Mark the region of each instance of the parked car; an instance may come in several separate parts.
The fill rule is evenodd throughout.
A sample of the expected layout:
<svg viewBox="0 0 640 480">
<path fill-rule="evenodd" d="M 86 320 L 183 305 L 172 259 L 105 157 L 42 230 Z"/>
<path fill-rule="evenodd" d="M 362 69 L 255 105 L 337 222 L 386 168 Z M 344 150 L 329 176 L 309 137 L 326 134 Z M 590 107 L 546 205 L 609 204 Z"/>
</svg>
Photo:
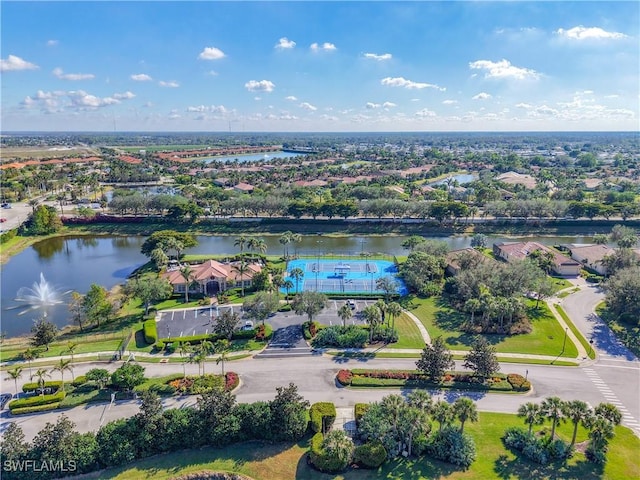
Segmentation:
<svg viewBox="0 0 640 480">
<path fill-rule="evenodd" d="M 0 219 L 0 223 L 3 223 L 7 221 L 7 219 L 3 217 L 1 218 Z"/>
<path fill-rule="evenodd" d="M 2 203 L 1 207 L 5 209 L 10 209 L 12 208 L 10 204 L 8 203 Z"/>
<path fill-rule="evenodd" d="M 242 328 L 242 330 L 251 330 L 254 328 L 254 324 L 253 321 L 247 320 Z"/>
<path fill-rule="evenodd" d="M 347 302 L 348 306 L 349 305 L 351 309 L 355 309 L 356 308 L 356 304 L 355 300 L 351 299 L 347 300 Z"/>
</svg>

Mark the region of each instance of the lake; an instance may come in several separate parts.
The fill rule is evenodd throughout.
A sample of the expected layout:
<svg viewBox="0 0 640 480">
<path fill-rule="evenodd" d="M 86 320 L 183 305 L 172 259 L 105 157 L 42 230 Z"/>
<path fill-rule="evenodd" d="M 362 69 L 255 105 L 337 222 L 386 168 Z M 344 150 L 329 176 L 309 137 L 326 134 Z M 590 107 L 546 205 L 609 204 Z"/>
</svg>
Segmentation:
<svg viewBox="0 0 640 480">
<path fill-rule="evenodd" d="M 22 304 L 14 300 L 20 287 L 31 287 L 34 282 L 38 282 L 41 272 L 49 284 L 61 292 L 72 290 L 85 293 L 93 282 L 109 289 L 118 284 L 123 283 L 130 274 L 148 260 L 139 252 L 145 237 L 129 236 L 99 237 L 84 236 L 80 237 L 61 237 L 38 242 L 7 261 L 0 269 L 0 330 L 10 337 L 28 333 L 34 320 L 41 314 L 40 310 L 25 312 Z M 390 256 L 408 254 L 401 244 L 408 236 L 342 236 L 304 235 L 300 244 L 289 244 L 289 251 L 311 256 L 332 254 L 349 255 L 358 255 L 362 252 L 385 254 Z M 238 253 L 238 248 L 233 245 L 237 235 L 223 236 L 198 236 L 199 245 L 184 253 L 221 255 Z M 525 237 L 531 241 L 538 241 L 549 245 L 561 243 L 590 243 L 591 237 L 586 236 L 564 237 Z M 59 326 L 69 324 L 67 305 L 48 306 L 47 317 Z M 465 236 L 433 237 L 447 242 L 451 249 L 465 248 L 470 245 L 471 237 Z M 267 254 L 282 255 L 283 247 L 278 241 L 280 235 L 261 235 L 267 245 Z M 490 242 L 518 239 L 496 236 L 488 237 Z"/>
<path fill-rule="evenodd" d="M 204 160 L 207 164 L 215 161 L 222 162 L 232 162 L 236 160 L 241 163 L 260 161 L 267 161 L 275 159 L 284 159 L 307 155 L 303 153 L 295 153 L 289 152 L 278 151 L 274 152 L 270 152 L 267 154 L 262 153 L 258 154 L 237 155 L 227 156 L 203 157 L 197 160 Z"/>
</svg>

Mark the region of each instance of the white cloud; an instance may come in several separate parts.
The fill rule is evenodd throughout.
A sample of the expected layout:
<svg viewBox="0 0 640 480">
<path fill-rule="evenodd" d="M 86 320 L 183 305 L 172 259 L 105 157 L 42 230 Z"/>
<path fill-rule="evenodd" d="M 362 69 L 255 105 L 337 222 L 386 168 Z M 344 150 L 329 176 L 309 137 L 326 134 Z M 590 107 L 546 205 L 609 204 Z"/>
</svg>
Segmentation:
<svg viewBox="0 0 640 480">
<path fill-rule="evenodd" d="M 146 74 L 133 74 L 129 77 L 133 80 L 136 81 L 152 81 L 152 77 Z"/>
<path fill-rule="evenodd" d="M 206 73 L 206 74 L 210 76 L 218 76 L 218 72 L 214 71 L 215 70 L 211 70 Z"/>
<path fill-rule="evenodd" d="M 628 36 L 622 33 L 606 31 L 599 27 L 585 27 L 581 25 L 567 30 L 560 28 L 555 33 L 562 37 L 574 40 L 595 40 L 618 39 L 626 38 Z"/>
<path fill-rule="evenodd" d="M 225 57 L 225 54 L 219 49 L 215 47 L 205 47 L 203 51 L 199 54 L 198 58 L 204 60 L 217 60 Z"/>
<path fill-rule="evenodd" d="M 381 80 L 382 85 L 397 87 L 403 87 L 409 89 L 417 89 L 432 88 L 436 89 L 440 91 L 444 91 L 447 89 L 436 85 L 427 83 L 416 82 L 406 79 L 402 77 L 387 77 Z"/>
<path fill-rule="evenodd" d="M 60 41 L 51 39 L 46 42 L 46 45 L 50 47 L 55 46 L 56 46 L 60 43 L 58 42 Z"/>
<path fill-rule="evenodd" d="M 392 102 L 384 102 L 382 106 L 384 107 L 382 108 L 393 108 L 397 106 L 398 105 Z"/>
<path fill-rule="evenodd" d="M 337 50 L 337 48 L 334 44 L 327 42 L 326 42 L 321 45 L 319 45 L 319 44 L 315 42 L 311 44 L 310 49 L 315 52 L 321 51 L 333 51 Z"/>
<path fill-rule="evenodd" d="M 370 102 L 367 102 L 365 106 L 366 106 L 367 109 L 375 109 L 381 107 L 381 105 L 379 104 L 374 103 Z"/>
<path fill-rule="evenodd" d="M 179 87 L 179 83 L 175 81 L 159 81 L 158 84 L 163 87 L 175 88 Z"/>
<path fill-rule="evenodd" d="M 318 109 L 315 106 L 307 102 L 301 102 L 303 103 L 299 104 L 299 107 L 309 111 L 315 111 Z"/>
<path fill-rule="evenodd" d="M 617 94 L 613 94 L 609 95 L 605 95 L 604 98 L 610 99 L 615 98 L 619 98 L 619 95 Z"/>
<path fill-rule="evenodd" d="M 524 103 L 519 103 L 515 105 L 517 108 L 526 109 L 530 109 L 534 107 L 530 104 Z"/>
<path fill-rule="evenodd" d="M 101 98 L 90 94 L 82 90 L 78 90 L 76 91 L 71 91 L 67 92 L 67 95 L 71 101 L 71 104 L 76 107 L 92 109 L 120 103 L 119 100 L 112 97 L 107 97 Z"/>
<path fill-rule="evenodd" d="M 424 118 L 427 117 L 435 117 L 436 115 L 436 113 L 427 109 L 428 108 L 423 108 L 425 109 L 420 110 L 415 113 L 416 116 Z"/>
<path fill-rule="evenodd" d="M 230 112 L 225 106 L 221 105 L 218 106 L 214 105 L 208 106 L 201 105 L 197 106 L 191 106 L 187 107 L 186 112 L 204 113 L 225 114 L 230 113 Z"/>
<path fill-rule="evenodd" d="M 87 80 L 95 78 L 95 75 L 91 74 L 65 74 L 61 68 L 55 68 L 52 72 L 54 76 L 60 79 L 69 80 L 74 81 Z"/>
<path fill-rule="evenodd" d="M 135 96 L 136 95 L 129 91 L 122 93 L 117 93 L 113 94 L 113 98 L 118 99 L 131 99 L 135 97 Z"/>
<path fill-rule="evenodd" d="M 298 100 L 297 97 L 293 96 L 289 96 L 285 97 L 285 100 L 290 101 L 296 101 Z"/>
<path fill-rule="evenodd" d="M 493 97 L 489 94 L 485 92 L 482 92 L 472 97 L 473 100 L 483 100 L 488 99 Z"/>
<path fill-rule="evenodd" d="M 9 55 L 6 60 L 4 59 L 0 59 L 0 72 L 7 71 L 12 71 L 31 70 L 39 68 L 38 66 L 23 59 L 17 56 Z"/>
<path fill-rule="evenodd" d="M 250 82 L 245 83 L 245 87 L 248 91 L 255 92 L 272 92 L 275 87 L 275 84 L 268 80 L 263 80 L 259 81 L 253 80 L 248 81 Z"/>
<path fill-rule="evenodd" d="M 441 102 L 445 105 L 453 105 L 458 103 L 458 101 L 454 100 L 450 100 L 448 99 Z"/>
<path fill-rule="evenodd" d="M 287 37 L 283 37 L 281 38 L 280 38 L 278 43 L 275 46 L 275 48 L 280 49 L 292 49 L 296 46 L 296 42 L 288 39 Z"/>
<path fill-rule="evenodd" d="M 538 79 L 541 75 L 534 70 L 530 69 L 517 67 L 513 65 L 506 59 L 503 59 L 498 62 L 494 62 L 487 60 L 480 60 L 468 63 L 471 69 L 476 69 L 485 70 L 485 78 L 511 78 L 519 80 L 530 79 Z"/>
<path fill-rule="evenodd" d="M 369 53 L 365 53 L 364 56 L 365 58 L 372 59 L 379 61 L 391 60 L 393 56 L 389 53 L 381 54 Z"/>
</svg>

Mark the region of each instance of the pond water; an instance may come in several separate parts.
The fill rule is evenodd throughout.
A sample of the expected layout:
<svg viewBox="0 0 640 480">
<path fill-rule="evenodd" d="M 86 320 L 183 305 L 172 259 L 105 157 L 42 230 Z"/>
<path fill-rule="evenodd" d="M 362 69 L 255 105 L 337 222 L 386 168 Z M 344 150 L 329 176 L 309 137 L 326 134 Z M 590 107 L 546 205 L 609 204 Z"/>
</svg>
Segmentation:
<svg viewBox="0 0 640 480">
<path fill-rule="evenodd" d="M 449 179 L 455 180 L 460 185 L 467 183 L 473 182 L 473 181 L 477 180 L 477 176 L 470 174 L 458 174 L 456 175 L 448 176 L 447 178 L 428 184 L 431 186 L 446 184 Z"/>
<path fill-rule="evenodd" d="M 37 243 L 12 258 L 0 268 L 0 331 L 5 332 L 9 337 L 28 333 L 33 323 L 45 310 L 25 311 L 25 304 L 16 301 L 17 292 L 22 287 L 30 287 L 39 280 L 41 272 L 48 284 L 60 292 L 72 290 L 85 294 L 93 282 L 109 289 L 124 282 L 129 274 L 148 260 L 139 252 L 145 237 L 130 236 L 102 237 L 83 236 L 50 239 Z M 408 236 L 344 236 L 304 235 L 300 244 L 288 244 L 289 252 L 312 256 L 333 254 L 338 255 L 358 255 L 363 252 L 391 256 L 408 254 L 401 244 Z M 238 235 L 223 236 L 198 236 L 199 245 L 184 253 L 221 255 L 238 253 L 238 248 L 233 244 Z M 46 312 L 48 318 L 60 327 L 69 323 L 68 310 L 66 304 L 48 306 Z M 526 237 L 531 241 L 537 241 L 549 245 L 561 243 L 589 243 L 592 239 L 587 236 L 565 237 Z M 451 249 L 465 248 L 470 245 L 471 237 L 463 236 L 431 237 L 447 242 Z M 267 254 L 282 255 L 284 246 L 280 244 L 278 235 L 261 235 L 267 245 Z M 517 240 L 497 236 L 488 238 L 490 244 L 496 241 Z"/>
<path fill-rule="evenodd" d="M 232 162 L 236 160 L 241 163 L 260 161 L 267 161 L 275 159 L 284 159 L 307 155 L 303 153 L 297 153 L 278 151 L 275 152 L 241 155 L 206 157 L 199 158 L 198 160 L 204 160 L 207 164 L 215 161 L 224 162 Z"/>
</svg>

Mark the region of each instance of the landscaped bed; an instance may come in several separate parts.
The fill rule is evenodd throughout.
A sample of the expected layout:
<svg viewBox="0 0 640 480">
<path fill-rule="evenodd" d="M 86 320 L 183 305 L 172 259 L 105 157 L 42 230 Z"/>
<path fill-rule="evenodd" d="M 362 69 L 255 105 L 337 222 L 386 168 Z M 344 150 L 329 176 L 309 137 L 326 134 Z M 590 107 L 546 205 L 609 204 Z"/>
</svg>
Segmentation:
<svg viewBox="0 0 640 480">
<path fill-rule="evenodd" d="M 493 373 L 489 378 L 482 379 L 469 372 L 447 372 L 439 382 L 430 379 L 418 370 L 406 370 L 344 369 L 339 371 L 336 377 L 338 383 L 344 386 L 360 388 L 377 388 L 384 387 L 407 388 L 440 388 L 505 392 L 528 392 L 531 388 L 531 383 L 519 374 Z"/>
</svg>

